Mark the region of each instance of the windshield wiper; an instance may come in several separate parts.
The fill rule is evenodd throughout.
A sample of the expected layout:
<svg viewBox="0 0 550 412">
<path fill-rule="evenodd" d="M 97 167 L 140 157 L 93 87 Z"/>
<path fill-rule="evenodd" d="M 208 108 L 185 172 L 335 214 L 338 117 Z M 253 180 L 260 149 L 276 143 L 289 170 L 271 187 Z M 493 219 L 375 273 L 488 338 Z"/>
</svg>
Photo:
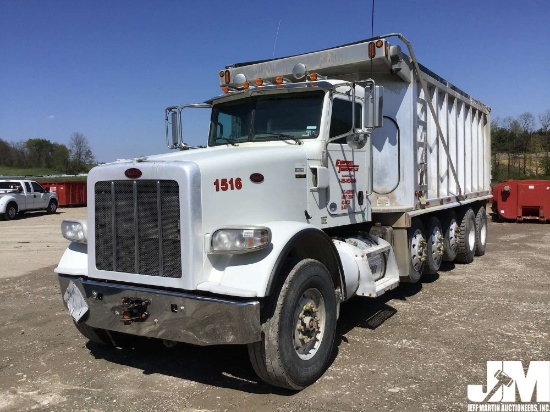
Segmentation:
<svg viewBox="0 0 550 412">
<path fill-rule="evenodd" d="M 291 135 L 287 134 L 274 132 L 263 131 L 261 132 L 256 132 L 255 135 L 261 134 L 265 134 L 271 136 L 276 137 L 279 139 L 284 141 L 289 139 L 294 141 L 297 145 L 301 145 L 303 142 L 295 137 Z"/>
<path fill-rule="evenodd" d="M 238 146 L 238 144 L 236 144 L 234 139 L 222 137 L 218 137 L 214 139 L 217 141 L 219 140 L 223 140 L 227 142 L 233 146 Z"/>
</svg>

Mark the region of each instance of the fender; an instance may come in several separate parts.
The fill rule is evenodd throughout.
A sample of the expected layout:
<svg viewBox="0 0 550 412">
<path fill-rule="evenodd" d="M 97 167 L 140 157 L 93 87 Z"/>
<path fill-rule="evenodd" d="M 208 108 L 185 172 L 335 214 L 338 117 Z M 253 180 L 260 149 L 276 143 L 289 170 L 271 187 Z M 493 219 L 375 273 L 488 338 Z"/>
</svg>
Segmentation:
<svg viewBox="0 0 550 412">
<path fill-rule="evenodd" d="M 209 281 L 197 285 L 197 289 L 217 293 L 246 297 L 264 297 L 270 295 L 274 287 L 274 282 L 287 257 L 291 256 L 317 259 L 325 265 L 331 274 L 336 287 L 341 289 L 342 296 L 345 296 L 345 281 L 341 263 L 335 247 L 329 236 L 316 227 L 306 223 L 291 221 L 275 221 L 261 224 L 270 228 L 272 232 L 272 241 L 268 248 L 260 251 L 237 255 L 207 255 L 211 265 L 211 274 L 204 273 Z"/>
<path fill-rule="evenodd" d="M 16 203 L 19 210 L 19 205 L 15 197 L 8 195 L 4 195 L 0 197 L 0 213 L 4 213 L 6 210 L 7 205 L 12 201 Z"/>
<path fill-rule="evenodd" d="M 88 267 L 87 244 L 84 244 L 75 242 L 71 242 L 65 251 L 58 265 L 54 270 L 54 273 L 78 276 L 88 276 Z"/>
</svg>

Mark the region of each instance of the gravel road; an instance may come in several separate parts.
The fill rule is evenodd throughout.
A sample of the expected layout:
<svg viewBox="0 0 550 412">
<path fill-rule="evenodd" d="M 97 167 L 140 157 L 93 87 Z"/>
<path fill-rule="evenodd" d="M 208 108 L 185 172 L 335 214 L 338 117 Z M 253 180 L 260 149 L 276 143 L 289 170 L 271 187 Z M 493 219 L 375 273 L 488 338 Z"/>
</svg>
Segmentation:
<svg viewBox="0 0 550 412">
<path fill-rule="evenodd" d="M 525 367 L 530 360 L 550 360 L 550 313 L 549 302 L 550 225 L 534 223 L 489 223 L 487 254 L 468 265 L 447 265 L 436 275 L 424 276 L 419 284 L 402 286 L 378 299 L 357 298 L 342 306 L 331 367 L 318 382 L 298 393 L 279 390 L 258 382 L 249 363 L 246 348 L 239 346 L 198 347 L 182 344 L 169 349 L 155 341 L 138 339 L 130 348 L 121 349 L 101 347 L 89 342 L 78 333 L 64 307 L 53 270 L 67 243 L 60 235 L 59 224 L 64 217 L 85 217 L 86 208 L 62 209 L 57 215 L 31 214 L 20 220 L 0 223 L 0 279 L 0 348 L 0 411 L 36 410 L 41 411 L 333 411 L 467 411 L 467 385 L 486 383 L 486 361 L 491 360 L 523 360 Z"/>
</svg>

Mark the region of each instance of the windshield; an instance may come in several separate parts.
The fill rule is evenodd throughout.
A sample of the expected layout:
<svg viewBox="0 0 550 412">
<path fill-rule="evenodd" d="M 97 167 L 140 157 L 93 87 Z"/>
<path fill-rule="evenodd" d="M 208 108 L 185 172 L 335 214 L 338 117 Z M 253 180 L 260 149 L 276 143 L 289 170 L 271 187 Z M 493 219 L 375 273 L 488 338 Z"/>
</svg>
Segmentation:
<svg viewBox="0 0 550 412">
<path fill-rule="evenodd" d="M 324 92 L 320 91 L 287 94 L 261 95 L 219 104 L 213 107 L 210 125 L 209 140 L 209 146 L 231 144 L 249 141 L 312 139 L 318 137 L 321 117 Z"/>
</svg>

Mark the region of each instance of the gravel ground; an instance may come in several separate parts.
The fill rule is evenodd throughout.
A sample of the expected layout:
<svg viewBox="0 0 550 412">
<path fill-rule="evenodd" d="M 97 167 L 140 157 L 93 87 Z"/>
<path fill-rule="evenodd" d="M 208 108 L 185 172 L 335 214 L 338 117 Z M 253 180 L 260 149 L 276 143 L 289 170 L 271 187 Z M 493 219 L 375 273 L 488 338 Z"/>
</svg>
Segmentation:
<svg viewBox="0 0 550 412">
<path fill-rule="evenodd" d="M 330 368 L 318 382 L 297 394 L 273 388 L 258 381 L 249 363 L 246 348 L 239 346 L 196 347 L 182 343 L 170 349 L 152 340 L 137 340 L 132 348 L 120 349 L 102 347 L 89 342 L 78 333 L 64 307 L 53 270 L 67 243 L 59 233 L 59 220 L 69 217 L 85 217 L 86 208 L 62 209 L 57 215 L 31 214 L 20 220 L 0 223 L 0 239 L 3 245 L 0 255 L 0 311 L 3 321 L 0 325 L 0 410 L 97 411 L 306 411 L 467 411 L 467 385 L 486 383 L 486 361 L 496 360 L 550 360 L 549 336 L 550 328 L 550 283 L 548 269 L 550 261 L 550 225 L 534 223 L 489 223 L 489 241 L 486 255 L 467 265 L 447 265 L 436 275 L 426 276 L 416 285 L 404 285 L 377 299 L 357 298 L 343 305 Z"/>
</svg>

